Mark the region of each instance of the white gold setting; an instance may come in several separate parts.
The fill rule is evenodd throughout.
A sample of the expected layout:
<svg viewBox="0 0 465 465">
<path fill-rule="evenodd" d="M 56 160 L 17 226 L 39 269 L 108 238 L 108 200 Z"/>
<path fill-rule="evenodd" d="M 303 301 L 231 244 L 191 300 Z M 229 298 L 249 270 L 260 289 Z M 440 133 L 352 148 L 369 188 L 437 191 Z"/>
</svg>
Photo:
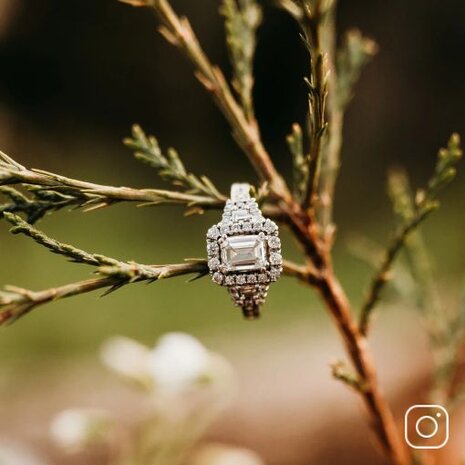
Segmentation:
<svg viewBox="0 0 465 465">
<path fill-rule="evenodd" d="M 281 242 L 278 236 L 278 226 L 269 219 L 264 218 L 255 199 L 250 197 L 250 184 L 237 183 L 232 185 L 231 192 L 231 199 L 227 200 L 221 222 L 211 227 L 207 233 L 207 242 L 208 264 L 213 282 L 228 288 L 234 303 L 242 308 L 245 316 L 249 318 L 255 318 L 259 316 L 259 307 L 265 300 L 268 290 L 269 283 L 277 280 L 282 272 Z"/>
</svg>

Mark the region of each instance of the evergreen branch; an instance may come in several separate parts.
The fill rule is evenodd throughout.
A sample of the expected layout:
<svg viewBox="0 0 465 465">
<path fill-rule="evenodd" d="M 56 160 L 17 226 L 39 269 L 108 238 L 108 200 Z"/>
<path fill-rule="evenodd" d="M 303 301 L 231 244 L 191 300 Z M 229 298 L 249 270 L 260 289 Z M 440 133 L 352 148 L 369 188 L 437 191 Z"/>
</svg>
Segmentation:
<svg viewBox="0 0 465 465">
<path fill-rule="evenodd" d="M 59 241 L 48 236 L 43 232 L 32 226 L 17 215 L 10 213 L 5 213 L 5 217 L 13 227 L 9 230 L 13 234 L 23 234 L 49 250 L 53 253 L 67 257 L 74 263 L 81 263 L 101 267 L 99 271 L 106 270 L 113 270 L 112 275 L 123 271 L 123 276 L 128 276 L 128 272 L 135 273 L 130 276 L 135 277 L 142 275 L 149 279 L 153 270 L 158 266 L 136 264 L 132 262 L 126 262 L 117 260 L 100 254 L 90 253 Z M 284 273 L 290 276 L 295 277 L 306 283 L 311 283 L 315 280 L 316 272 L 312 267 L 294 264 L 292 261 L 285 260 L 283 264 Z M 206 260 L 195 260 L 193 262 L 200 263 L 206 263 Z"/>
<path fill-rule="evenodd" d="M 82 281 L 38 292 L 31 291 L 7 285 L 5 292 L 0 292 L 0 324 L 12 322 L 24 315 L 37 306 L 62 298 L 89 292 L 97 289 L 108 288 L 106 294 L 130 283 L 144 281 L 153 282 L 157 280 L 181 275 L 194 273 L 199 277 L 209 274 L 206 260 L 200 259 L 190 259 L 180 264 L 158 265 L 145 265 L 132 262 L 121 261 L 99 254 L 90 253 L 67 244 L 62 243 L 30 225 L 17 215 L 7 212 L 3 215 L 13 226 L 11 230 L 12 234 L 23 234 L 32 239 L 52 252 L 66 257 L 73 262 L 96 266 L 100 278 Z"/>
<path fill-rule="evenodd" d="M 184 205 L 190 209 L 195 208 L 201 211 L 205 209 L 220 208 L 224 205 L 225 199 L 221 197 L 208 195 L 200 195 L 184 192 L 153 189 L 138 189 L 126 187 L 116 187 L 97 184 L 73 179 L 45 171 L 26 168 L 0 152 L 0 186 L 13 185 L 22 185 L 28 189 L 32 195 L 32 199 L 27 198 L 16 189 L 4 188 L 0 191 L 12 201 L 5 205 L 0 205 L 0 213 L 6 211 L 26 213 L 31 222 L 41 218 L 45 213 L 67 207 L 84 208 L 86 211 L 105 207 L 122 202 L 134 202 L 141 206 L 152 206 L 164 204 L 175 204 Z M 212 193 L 214 187 L 210 186 Z"/>
<path fill-rule="evenodd" d="M 224 0 L 220 10 L 225 18 L 226 39 L 233 69 L 233 77 L 232 82 L 233 86 L 240 98 L 242 106 L 248 120 L 252 122 L 255 118 L 253 105 L 252 92 L 254 82 L 253 73 L 253 62 L 256 45 L 256 30 L 260 26 L 262 18 L 262 10 L 255 0 Z"/>
<path fill-rule="evenodd" d="M 66 257 L 75 263 L 81 263 L 99 267 L 100 274 L 109 274 L 113 276 L 117 275 L 123 278 L 134 279 L 138 280 L 141 277 L 148 280 L 158 279 L 162 277 L 169 277 L 170 269 L 164 270 L 160 273 L 159 268 L 166 268 L 168 265 L 145 265 L 122 261 L 99 254 L 91 253 L 85 251 L 68 244 L 65 244 L 48 236 L 43 232 L 29 224 L 17 215 L 6 213 L 5 217 L 12 225 L 10 232 L 13 234 L 23 234 L 46 248 L 53 253 Z M 186 260 L 190 263 L 203 263 L 205 260 Z M 180 268 L 176 265 L 173 270 Z"/>
<path fill-rule="evenodd" d="M 110 277 L 104 278 L 95 278 L 68 284 L 66 285 L 37 292 L 13 286 L 5 286 L 4 290 L 0 292 L 0 326 L 11 324 L 27 314 L 35 308 L 46 303 L 64 298 L 86 293 L 96 290 L 114 286 L 119 286 L 120 281 Z"/>
<path fill-rule="evenodd" d="M 159 280 L 190 274 L 194 274 L 194 280 L 209 274 L 207 260 L 199 259 L 192 259 L 180 264 L 156 265 L 143 265 L 131 262 L 121 262 L 117 261 L 112 265 L 102 266 L 98 268 L 97 272 L 100 276 L 96 278 L 80 281 L 40 291 L 34 291 L 13 286 L 5 286 L 4 290 L 0 292 L 0 326 L 13 323 L 39 306 L 65 298 L 83 294 L 102 289 L 106 289 L 104 296 L 128 284 L 145 281 L 149 283 Z M 309 272 L 303 272 L 303 268 L 286 261 L 284 265 L 284 273 L 295 278 L 297 269 L 302 280 L 308 282 Z"/>
<path fill-rule="evenodd" d="M 0 205 L 0 219 L 5 212 L 18 213 L 24 213 L 29 223 L 34 223 L 40 219 L 49 212 L 57 211 L 64 208 L 76 205 L 76 198 L 71 196 L 65 195 L 61 193 L 47 190 L 29 189 L 33 197 L 32 199 L 28 197 L 18 190 L 12 187 L 6 186 L 0 186 L 0 193 L 11 201 Z"/>
<path fill-rule="evenodd" d="M 163 154 L 156 138 L 145 134 L 141 127 L 137 125 L 133 125 L 132 130 L 132 137 L 124 139 L 125 145 L 134 151 L 135 158 L 143 162 L 156 169 L 161 177 L 167 181 L 186 190 L 187 193 L 195 195 L 204 195 L 213 199 L 217 199 L 223 203 L 226 199 L 208 178 L 204 176 L 199 177 L 187 171 L 184 165 L 175 149 L 169 148 L 166 155 Z"/>
<path fill-rule="evenodd" d="M 405 243 L 405 249 L 409 270 L 415 282 L 415 295 L 417 307 L 423 317 L 434 359 L 434 376 L 431 391 L 432 401 L 441 405 L 448 405 L 449 411 L 459 397 L 461 381 L 459 374 L 463 361 L 461 360 L 465 330 L 465 312 L 459 306 L 443 305 L 436 282 L 430 257 L 419 229 L 413 232 Z M 415 207 L 408 177 L 404 171 L 393 171 L 390 175 L 390 194 L 397 220 L 401 224 L 408 222 L 414 214 Z"/>
<path fill-rule="evenodd" d="M 337 102 L 337 106 L 343 111 L 353 97 L 353 90 L 357 82 L 364 67 L 371 61 L 378 51 L 378 46 L 372 39 L 364 37 L 359 30 L 353 29 L 348 31 L 345 35 L 343 44 L 337 53 L 336 60 L 337 86 L 335 90 L 335 97 Z"/>
<path fill-rule="evenodd" d="M 314 210 L 318 194 L 323 136 L 327 128 L 326 111 L 326 102 L 328 94 L 328 74 L 327 51 L 323 49 L 323 36 L 327 21 L 336 3 L 323 0 L 300 0 L 294 3 L 300 9 L 300 13 L 291 13 L 297 19 L 302 31 L 302 39 L 308 51 L 310 59 L 310 65 L 309 76 L 305 79 L 308 89 L 309 108 L 308 117 L 308 127 L 309 149 L 307 156 L 308 172 L 305 189 L 302 200 L 302 208 Z M 284 2 L 283 7 L 290 12 L 288 2 Z"/>
<path fill-rule="evenodd" d="M 100 267 L 97 272 L 100 277 L 72 283 L 36 292 L 14 286 L 6 286 L 4 291 L 0 291 L 0 326 L 14 322 L 36 308 L 47 303 L 61 299 L 91 292 L 95 290 L 106 289 L 105 295 L 116 290 L 125 285 L 132 283 L 144 281 L 151 282 L 162 279 L 189 274 L 194 274 L 202 276 L 208 273 L 208 268 L 205 260 L 193 260 L 185 263 L 165 265 L 141 265 L 134 263 L 118 262 L 110 266 Z"/>
<path fill-rule="evenodd" d="M 204 52 L 187 18 L 178 16 L 167 0 L 120 0 L 121 2 L 136 6 L 151 7 L 155 12 L 161 24 L 160 31 L 167 41 L 180 50 L 194 66 L 196 76 L 210 94 L 230 125 L 234 138 L 249 160 L 262 181 L 267 181 L 273 194 L 289 203 L 292 201 L 291 197 L 285 182 L 274 166 L 268 153 L 262 143 L 257 122 L 248 119 L 244 111 L 235 98 L 221 70 L 216 66 L 212 64 Z"/>
<path fill-rule="evenodd" d="M 308 177 L 308 165 L 306 157 L 304 153 L 302 128 L 296 122 L 292 127 L 292 132 L 287 137 L 287 143 L 293 159 L 293 184 L 294 196 L 300 201 L 302 201 Z"/>
<path fill-rule="evenodd" d="M 340 49 L 336 53 L 336 38 L 334 13 L 328 16 L 323 36 L 323 47 L 327 52 L 327 57 L 331 71 L 329 75 L 329 90 L 327 107 L 328 115 L 328 136 L 325 141 L 321 166 L 319 194 L 319 204 L 317 214 L 320 225 L 328 246 L 331 246 L 335 228 L 333 221 L 333 209 L 336 183 L 341 163 L 341 154 L 345 111 L 350 100 L 356 83 L 364 66 L 368 64 L 377 51 L 377 45 L 373 40 L 363 37 L 359 31 L 351 30 L 346 33 L 344 41 Z"/>
<path fill-rule="evenodd" d="M 15 170 L 11 164 L 7 165 L 2 160 L 7 156 L 0 152 L 0 193 L 9 198 L 10 202 L 0 205 L 0 220 L 5 212 L 18 213 L 24 213 L 28 222 L 32 224 L 42 218 L 45 214 L 67 208 L 82 208 L 86 211 L 91 211 L 123 202 L 132 202 L 142 207 L 164 205 L 183 205 L 187 207 L 186 214 L 201 213 L 205 210 L 214 209 L 223 209 L 226 199 L 217 192 L 215 197 L 184 192 L 153 189 L 140 189 L 108 186 L 67 178 L 56 174 L 38 170 L 31 170 L 21 167 L 21 171 Z M 282 223 L 288 221 L 281 209 L 270 203 L 261 206 L 265 216 Z M 26 188 L 31 197 L 8 185 L 20 185 Z M 204 182 L 208 184 L 207 178 L 202 178 Z M 211 185 L 212 196 L 215 188 Z"/>
<path fill-rule="evenodd" d="M 130 283 L 146 281 L 150 283 L 159 280 L 189 274 L 194 274 L 194 280 L 209 274 L 207 259 L 189 259 L 180 264 L 156 265 L 145 265 L 132 262 L 124 262 L 98 254 L 89 253 L 73 246 L 61 243 L 33 227 L 16 215 L 7 212 L 5 216 L 13 226 L 11 232 L 15 234 L 21 233 L 31 238 L 54 253 L 62 255 L 77 263 L 83 263 L 98 267 L 96 272 L 100 277 L 72 283 L 66 285 L 37 292 L 13 286 L 6 286 L 4 291 L 0 291 L 0 326 L 12 323 L 37 307 L 53 301 L 102 289 L 106 289 L 104 296 Z M 314 281 L 311 269 L 286 261 L 283 265 L 284 273 L 307 283 Z"/>
<path fill-rule="evenodd" d="M 458 134 L 452 134 L 447 147 L 439 151 L 433 175 L 430 179 L 426 189 L 418 190 L 414 202 L 414 207 L 408 217 L 395 233 L 383 256 L 381 263 L 370 284 L 367 296 L 362 306 L 360 321 L 360 330 L 362 334 L 366 335 L 373 310 L 380 299 L 383 288 L 390 279 L 390 272 L 395 259 L 403 248 L 407 239 L 416 228 L 434 211 L 440 206 L 437 197 L 441 190 L 447 186 L 454 178 L 456 171 L 455 166 L 462 156 L 462 152 L 460 148 L 460 140 Z M 397 215 L 406 199 L 396 193 L 396 184 L 390 186 L 391 196 L 395 198 L 394 209 Z M 394 182 L 396 178 L 391 178 Z"/>
<path fill-rule="evenodd" d="M 62 243 L 55 239 L 51 238 L 22 219 L 20 216 L 6 212 L 3 217 L 13 226 L 9 231 L 13 234 L 23 234 L 49 250 L 53 253 L 65 256 L 75 263 L 82 263 L 95 266 L 112 265 L 117 265 L 123 263 L 114 259 L 98 254 L 89 253 L 70 245 Z"/>
</svg>

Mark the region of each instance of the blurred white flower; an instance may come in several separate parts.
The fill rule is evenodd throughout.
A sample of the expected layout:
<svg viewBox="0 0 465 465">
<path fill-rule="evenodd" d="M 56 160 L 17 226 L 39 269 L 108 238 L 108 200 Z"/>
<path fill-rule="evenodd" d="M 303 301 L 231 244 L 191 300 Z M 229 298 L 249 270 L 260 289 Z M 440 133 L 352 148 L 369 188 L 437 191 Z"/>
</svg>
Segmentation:
<svg viewBox="0 0 465 465">
<path fill-rule="evenodd" d="M 157 385 L 170 390 L 172 392 L 182 390 L 190 387 L 207 375 L 209 365 L 210 355 L 206 348 L 196 339 L 188 334 L 180 333 L 169 333 L 159 339 L 158 343 L 150 354 L 149 369 L 154 380 Z"/>
<path fill-rule="evenodd" d="M 52 421 L 50 428 L 50 433 L 53 440 L 61 447 L 71 452 L 75 452 L 92 445 L 105 443 L 111 435 L 113 423 L 107 414 L 103 411 L 88 409 L 69 409 L 58 413 Z"/>
<path fill-rule="evenodd" d="M 125 378 L 146 387 L 151 387 L 152 383 L 152 379 L 149 370 L 150 351 L 149 348 L 132 339 L 121 336 L 115 336 L 110 338 L 103 344 L 100 352 L 101 360 L 108 368 Z"/>
<path fill-rule="evenodd" d="M 44 462 L 22 445 L 14 443 L 5 443 L 1 442 L 0 445 L 0 465 L 45 465 L 45 462 Z"/>
<path fill-rule="evenodd" d="M 178 332 L 173 332 L 162 336 L 152 350 L 131 339 L 119 336 L 110 338 L 101 348 L 101 358 L 104 364 L 119 375 L 146 388 L 153 389 L 159 394 L 166 393 L 171 395 L 210 383 L 211 384 L 222 381 L 226 384 L 231 384 L 233 378 L 231 365 L 223 357 L 207 350 L 197 339 L 190 335 Z"/>
<path fill-rule="evenodd" d="M 265 463 L 258 454 L 248 449 L 218 444 L 207 444 L 197 449 L 188 463 L 190 465 L 265 465 Z"/>
</svg>

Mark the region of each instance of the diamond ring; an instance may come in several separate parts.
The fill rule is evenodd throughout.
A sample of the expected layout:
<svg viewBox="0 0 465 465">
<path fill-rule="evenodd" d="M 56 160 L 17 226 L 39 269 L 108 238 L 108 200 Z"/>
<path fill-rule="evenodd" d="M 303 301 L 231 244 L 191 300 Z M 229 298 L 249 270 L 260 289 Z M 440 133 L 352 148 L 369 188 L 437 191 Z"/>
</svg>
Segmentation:
<svg viewBox="0 0 465 465">
<path fill-rule="evenodd" d="M 264 303 L 270 283 L 278 279 L 282 271 L 281 243 L 279 238 L 277 225 L 269 219 L 264 218 L 255 199 L 250 196 L 250 185 L 245 183 L 234 183 L 231 188 L 231 198 L 227 200 L 221 222 L 211 227 L 207 233 L 208 266 L 214 283 L 227 287 L 235 305 L 241 307 L 244 315 L 248 319 L 256 319 L 260 313 L 260 305 Z"/>
</svg>

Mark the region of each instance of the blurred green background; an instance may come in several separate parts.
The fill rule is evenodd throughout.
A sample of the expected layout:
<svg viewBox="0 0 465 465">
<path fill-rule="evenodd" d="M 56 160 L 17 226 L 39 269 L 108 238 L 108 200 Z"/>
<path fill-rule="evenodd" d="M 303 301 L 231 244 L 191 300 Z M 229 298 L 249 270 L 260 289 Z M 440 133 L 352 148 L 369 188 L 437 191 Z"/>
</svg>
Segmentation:
<svg viewBox="0 0 465 465">
<path fill-rule="evenodd" d="M 121 142 L 135 121 L 158 138 L 162 147 L 175 146 L 191 171 L 206 174 L 227 193 L 229 184 L 238 180 L 257 181 L 245 158 L 233 142 L 226 124 L 192 74 L 189 64 L 155 32 L 156 21 L 149 11 L 127 7 L 113 0 L 0 0 L 0 148 L 22 164 L 104 184 L 150 187 L 162 186 L 154 171 L 136 162 Z M 437 149 L 445 144 L 452 130 L 464 134 L 465 64 L 464 3 L 458 0 L 402 1 L 363 0 L 341 3 L 338 17 L 339 31 L 355 26 L 379 42 L 380 53 L 364 72 L 347 115 L 342 169 L 336 199 L 336 219 L 339 225 L 335 256 L 336 266 L 352 300 L 359 303 L 370 270 L 347 252 L 347 240 L 356 233 L 385 243 L 392 226 L 389 203 L 385 195 L 385 174 L 390 165 L 403 165 L 408 169 L 416 186 L 424 183 L 432 169 Z M 83 357 L 91 359 L 105 336 L 120 333 L 151 344 L 163 331 L 178 330 L 192 332 L 218 349 L 264 338 L 279 338 L 290 327 L 310 328 L 316 325 L 329 332 L 330 324 L 312 292 L 285 278 L 272 287 L 262 321 L 245 324 L 222 290 L 205 279 L 187 285 L 182 278 L 148 285 L 130 285 L 101 300 L 96 293 L 44 306 L 0 334 L 0 359 L 4 390 L 9 393 L 19 377 L 28 376 L 33 367 L 61 370 L 65 361 Z M 51 236 L 89 251 L 145 263 L 177 262 L 186 257 L 204 257 L 204 234 L 209 225 L 218 220 L 218 211 L 199 217 L 182 218 L 182 208 L 135 208 L 131 205 L 123 205 L 92 213 L 60 212 L 41 221 L 38 226 Z M 294 121 L 304 121 L 306 102 L 303 80 L 308 62 L 293 21 L 267 1 L 256 56 L 256 83 L 254 95 L 263 138 L 280 170 L 290 175 L 290 161 L 284 139 Z M 8 225 L 0 222 L 0 282 L 38 290 L 87 277 L 92 270 L 85 266 L 70 264 L 22 237 L 8 235 Z M 464 269 L 465 177 L 464 170 L 443 197 L 443 206 L 425 226 L 425 233 L 436 260 L 440 279 L 451 286 L 460 283 Z M 212 60 L 230 73 L 217 0 L 172 0 L 177 11 L 187 14 Z M 285 241 L 285 256 L 299 258 L 291 242 Z M 404 318 L 402 310 L 394 318 Z"/>
</svg>

